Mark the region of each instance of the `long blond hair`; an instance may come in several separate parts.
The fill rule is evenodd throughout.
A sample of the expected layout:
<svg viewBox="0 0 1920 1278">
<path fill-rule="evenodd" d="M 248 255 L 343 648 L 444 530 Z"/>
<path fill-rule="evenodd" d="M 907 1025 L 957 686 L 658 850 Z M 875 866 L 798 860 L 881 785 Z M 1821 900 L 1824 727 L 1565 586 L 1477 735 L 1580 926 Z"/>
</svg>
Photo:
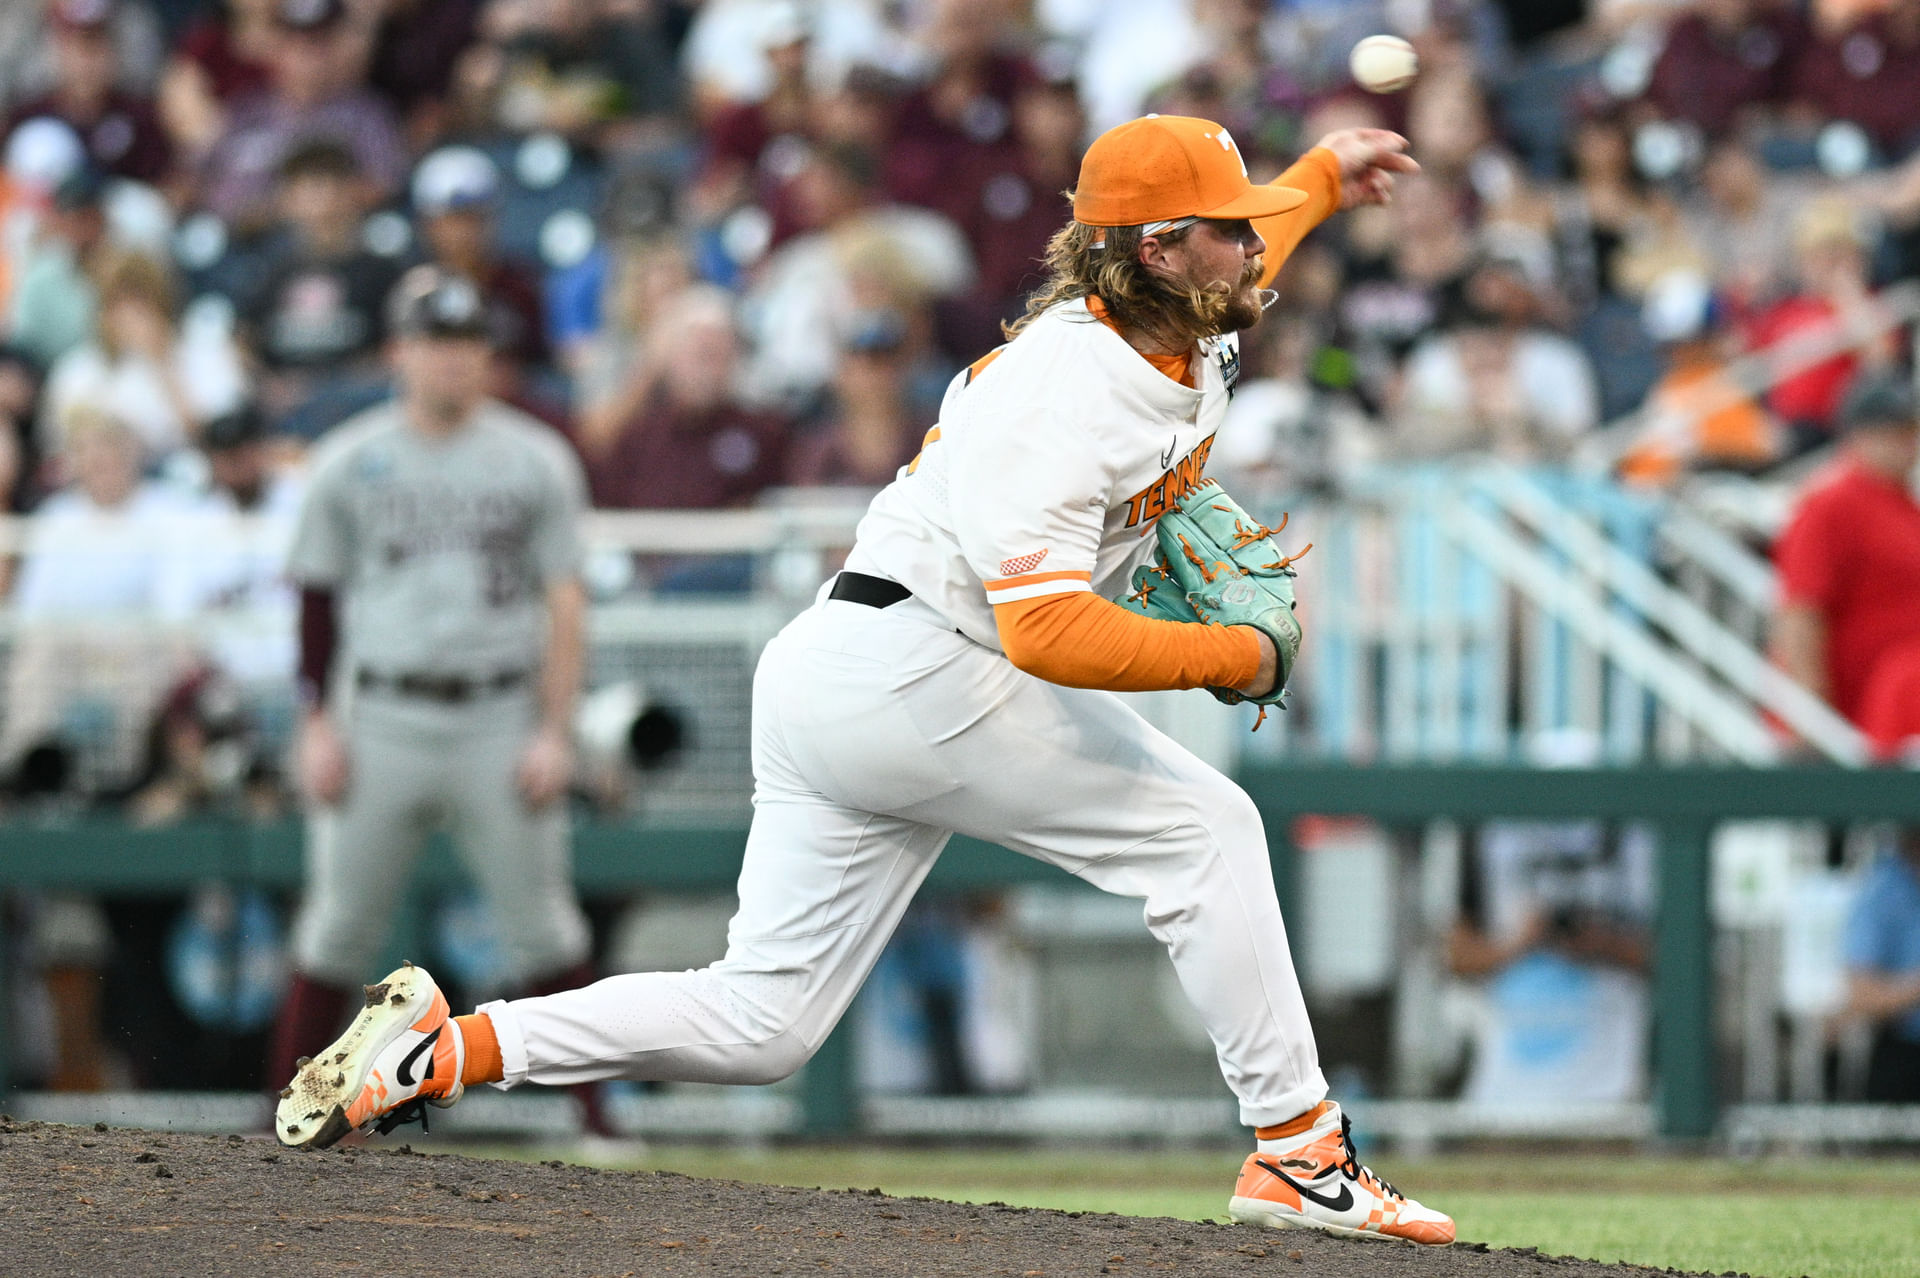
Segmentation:
<svg viewBox="0 0 1920 1278">
<path fill-rule="evenodd" d="M 1199 339 L 1223 333 L 1234 286 L 1222 282 L 1202 288 L 1152 271 L 1139 260 L 1138 250 L 1143 238 L 1139 227 L 1094 227 L 1071 220 L 1049 240 L 1043 261 L 1049 277 L 1029 298 L 1025 314 L 1001 327 L 1008 340 L 1016 336 L 1045 311 L 1065 301 L 1098 296 L 1119 328 L 1142 332 L 1176 350 L 1184 349 Z M 1163 243 L 1175 243 L 1189 232 L 1187 227 L 1158 235 Z"/>
</svg>

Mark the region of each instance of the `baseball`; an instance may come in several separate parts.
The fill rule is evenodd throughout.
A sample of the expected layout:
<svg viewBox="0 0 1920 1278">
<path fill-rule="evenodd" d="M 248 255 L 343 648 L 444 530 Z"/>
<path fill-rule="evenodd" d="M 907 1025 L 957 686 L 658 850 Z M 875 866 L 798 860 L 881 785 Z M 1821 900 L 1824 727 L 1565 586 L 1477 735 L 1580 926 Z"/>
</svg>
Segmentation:
<svg viewBox="0 0 1920 1278">
<path fill-rule="evenodd" d="M 1367 91 L 1382 94 L 1400 91 L 1411 84 L 1417 75 L 1418 65 L 1416 51 L 1406 40 L 1390 35 L 1373 35 L 1360 40 L 1351 51 L 1349 63 L 1354 80 Z"/>
</svg>

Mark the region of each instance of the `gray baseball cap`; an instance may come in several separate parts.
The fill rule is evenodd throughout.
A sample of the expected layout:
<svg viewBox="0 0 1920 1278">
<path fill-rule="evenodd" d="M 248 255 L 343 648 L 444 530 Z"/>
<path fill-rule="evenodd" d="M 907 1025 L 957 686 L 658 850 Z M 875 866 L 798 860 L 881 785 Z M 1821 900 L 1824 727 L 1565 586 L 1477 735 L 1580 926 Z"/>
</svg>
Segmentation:
<svg viewBox="0 0 1920 1278">
<path fill-rule="evenodd" d="M 302 33 L 329 32 L 346 20 L 347 12 L 344 0 L 279 0 L 273 7 L 275 22 L 284 30 Z"/>
<path fill-rule="evenodd" d="M 1920 403 L 1917 403 L 1912 378 L 1904 373 L 1862 373 L 1852 384 L 1840 407 L 1837 424 L 1841 430 L 1881 427 L 1912 427 L 1920 423 Z"/>
<path fill-rule="evenodd" d="M 387 312 L 388 326 L 395 337 L 490 338 L 492 329 L 485 299 L 478 285 L 465 276 L 431 265 L 411 267 L 399 280 L 389 298 Z"/>
<path fill-rule="evenodd" d="M 448 146 L 436 150 L 424 159 L 415 172 L 411 189 L 414 206 L 423 216 L 477 209 L 484 210 L 493 206 L 499 195 L 501 179 L 499 169 L 485 153 L 471 146 Z"/>
</svg>

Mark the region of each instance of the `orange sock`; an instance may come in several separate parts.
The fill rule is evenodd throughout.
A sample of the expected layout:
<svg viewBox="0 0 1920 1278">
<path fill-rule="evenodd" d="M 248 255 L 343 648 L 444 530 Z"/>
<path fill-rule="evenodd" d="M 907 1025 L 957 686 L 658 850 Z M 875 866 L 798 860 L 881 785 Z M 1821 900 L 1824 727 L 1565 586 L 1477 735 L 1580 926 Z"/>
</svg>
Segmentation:
<svg viewBox="0 0 1920 1278">
<path fill-rule="evenodd" d="M 1277 1140 L 1302 1135 L 1314 1125 L 1334 1104 L 1330 1101 L 1323 1101 L 1305 1113 L 1285 1123 L 1256 1129 L 1256 1138 L 1260 1140 Z M 473 1058 L 469 1047 L 469 1062 Z"/>
<path fill-rule="evenodd" d="M 464 1086 L 502 1081 L 504 1075 L 504 1068 L 496 1031 L 490 1017 L 482 1012 L 453 1018 L 464 1039 L 466 1055 L 461 1081 Z"/>
</svg>

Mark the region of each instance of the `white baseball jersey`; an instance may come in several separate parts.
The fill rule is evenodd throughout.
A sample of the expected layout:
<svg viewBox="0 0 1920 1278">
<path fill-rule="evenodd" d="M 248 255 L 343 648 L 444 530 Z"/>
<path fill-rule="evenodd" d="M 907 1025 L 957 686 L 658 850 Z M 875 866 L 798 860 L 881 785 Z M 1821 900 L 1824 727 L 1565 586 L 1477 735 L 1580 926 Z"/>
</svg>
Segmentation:
<svg viewBox="0 0 1920 1278">
<path fill-rule="evenodd" d="M 1165 375 L 1078 300 L 1051 308 L 1005 346 L 954 379 L 919 457 L 877 496 L 858 528 L 847 568 L 897 581 L 980 644 L 1001 648 L 992 606 L 1051 594 L 1091 590 L 1111 598 L 1127 588 L 1131 574 L 1156 548 L 1150 533 L 1160 514 L 1201 479 L 1238 370 L 1237 336 L 1203 342 L 1190 388 Z"/>
</svg>

